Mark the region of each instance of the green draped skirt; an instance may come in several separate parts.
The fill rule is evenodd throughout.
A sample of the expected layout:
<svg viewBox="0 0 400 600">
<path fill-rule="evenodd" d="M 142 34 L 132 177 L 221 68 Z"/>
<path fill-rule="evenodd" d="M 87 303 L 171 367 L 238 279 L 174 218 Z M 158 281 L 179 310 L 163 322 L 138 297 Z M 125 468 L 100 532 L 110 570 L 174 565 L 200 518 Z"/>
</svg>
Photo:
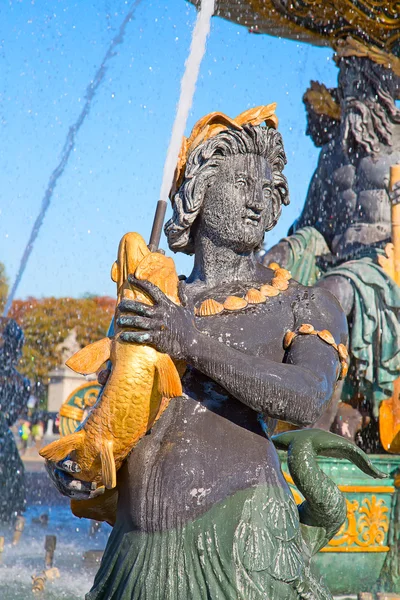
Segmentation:
<svg viewBox="0 0 400 600">
<path fill-rule="evenodd" d="M 331 595 L 309 567 L 309 552 L 302 539 L 297 508 L 289 491 L 279 486 L 262 485 L 257 487 L 240 491 L 214 506 L 198 518 L 174 529 L 152 533 L 128 531 L 117 522 L 110 537 L 100 568 L 91 591 L 86 596 L 86 600 L 295 600 L 331 600 Z"/>
</svg>

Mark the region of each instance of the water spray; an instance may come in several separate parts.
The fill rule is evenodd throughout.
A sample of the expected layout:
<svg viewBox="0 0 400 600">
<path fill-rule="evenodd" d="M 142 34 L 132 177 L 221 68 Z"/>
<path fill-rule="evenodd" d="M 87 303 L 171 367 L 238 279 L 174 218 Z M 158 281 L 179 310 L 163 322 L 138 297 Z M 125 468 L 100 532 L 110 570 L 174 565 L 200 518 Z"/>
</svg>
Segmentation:
<svg viewBox="0 0 400 600">
<path fill-rule="evenodd" d="M 15 546 L 19 543 L 21 537 L 24 530 L 25 524 L 25 519 L 22 515 L 17 516 L 17 517 L 15 521 L 14 528 L 14 532 L 13 536 L 12 545 Z"/>
<path fill-rule="evenodd" d="M 131 20 L 136 9 L 142 0 L 136 0 L 132 5 L 130 9 L 119 28 L 116 35 L 112 40 L 104 57 L 92 80 L 86 89 L 85 100 L 83 108 L 76 121 L 69 129 L 65 143 L 61 153 L 60 161 L 51 174 L 44 195 L 39 213 L 35 221 L 27 244 L 23 253 L 15 280 L 8 297 L 3 312 L 3 316 L 6 317 L 10 309 L 17 290 L 29 259 L 36 239 L 38 235 L 51 201 L 56 186 L 58 181 L 64 172 L 75 144 L 76 137 L 90 111 L 93 100 L 100 86 L 104 79 L 108 67 L 108 63 L 115 55 L 115 50 L 117 46 L 123 43 L 126 27 Z"/>
<path fill-rule="evenodd" d="M 189 55 L 185 64 L 185 71 L 181 81 L 180 96 L 164 167 L 161 188 L 154 219 L 148 248 L 154 253 L 158 248 L 167 207 L 167 200 L 171 187 L 189 112 L 192 104 L 201 62 L 205 53 L 207 39 L 210 29 L 211 18 L 214 12 L 215 0 L 202 0 L 193 32 Z"/>
<path fill-rule="evenodd" d="M 46 535 L 45 542 L 45 568 L 48 569 L 52 567 L 53 566 L 54 554 L 56 546 L 57 539 L 55 535 Z"/>
<path fill-rule="evenodd" d="M 46 581 L 53 581 L 61 576 L 57 567 L 53 567 L 54 556 L 57 540 L 56 535 L 46 535 L 45 542 L 45 566 L 44 570 L 37 574 L 32 575 L 32 590 L 35 594 L 43 591 L 45 587 Z"/>
</svg>

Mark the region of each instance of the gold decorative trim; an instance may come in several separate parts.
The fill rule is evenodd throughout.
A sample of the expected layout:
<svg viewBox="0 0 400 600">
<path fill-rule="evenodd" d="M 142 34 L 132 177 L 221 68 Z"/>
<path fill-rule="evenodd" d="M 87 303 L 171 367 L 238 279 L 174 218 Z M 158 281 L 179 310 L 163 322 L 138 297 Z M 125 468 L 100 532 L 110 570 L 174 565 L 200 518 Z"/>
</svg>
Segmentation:
<svg viewBox="0 0 400 600">
<path fill-rule="evenodd" d="M 84 414 L 84 410 L 72 406 L 66 405 L 62 405 L 59 412 L 59 416 L 62 417 L 76 421 L 82 421 Z"/>
<path fill-rule="evenodd" d="M 317 81 L 311 81 L 311 86 L 306 91 L 303 96 L 303 102 L 310 105 L 313 111 L 318 115 L 323 115 L 340 122 L 341 116 L 341 108 L 339 103 L 335 101 L 328 89 L 325 85 L 320 83 Z"/>
<path fill-rule="evenodd" d="M 341 371 L 338 379 L 343 379 L 346 377 L 348 370 L 348 352 L 346 346 L 343 344 L 336 344 L 333 335 L 327 330 L 320 330 L 322 331 L 315 330 L 313 324 L 303 324 L 295 331 L 287 331 L 283 340 L 283 346 L 284 350 L 288 350 L 297 336 L 302 335 L 313 335 L 318 337 L 337 351 L 338 353 L 341 364 Z"/>
<path fill-rule="evenodd" d="M 272 104 L 260 106 L 246 110 L 233 119 L 220 112 L 213 112 L 208 114 L 197 121 L 193 128 L 189 138 L 183 137 L 182 143 L 179 155 L 173 184 L 170 193 L 170 198 L 172 198 L 184 179 L 187 160 L 190 154 L 197 146 L 221 132 L 228 129 L 241 130 L 244 125 L 251 125 L 255 126 L 265 122 L 267 126 L 277 129 L 278 125 L 278 119 L 275 113 L 276 103 L 270 103 Z"/>
<path fill-rule="evenodd" d="M 323 552 L 388 552 L 390 548 L 384 542 L 389 529 L 389 519 L 388 515 L 389 509 L 383 498 L 379 498 L 374 494 L 387 493 L 392 495 L 395 491 L 395 486 L 339 485 L 338 487 L 342 492 L 353 493 L 365 493 L 372 492 L 371 496 L 365 497 L 360 501 L 346 499 L 347 515 L 345 521 L 333 539 L 329 541 L 328 545 L 319 551 Z M 304 500 L 302 496 L 294 486 L 293 478 L 287 472 L 283 472 L 284 477 L 289 485 L 295 501 L 299 506 Z"/>
<path fill-rule="evenodd" d="M 364 552 L 373 553 L 380 553 L 384 552 L 385 553 L 389 552 L 390 548 L 389 546 L 377 546 L 364 548 L 356 547 L 332 547 L 328 545 L 321 549 L 320 552 L 333 552 L 338 553 L 336 552 L 349 553 L 359 552 L 366 553 Z"/>
<path fill-rule="evenodd" d="M 378 486 L 358 485 L 360 486 L 354 485 L 339 485 L 338 487 L 342 492 L 353 493 L 366 493 L 370 492 L 374 493 L 384 493 L 393 494 L 397 489 L 393 486 Z"/>
<path fill-rule="evenodd" d="M 71 392 L 60 408 L 59 412 L 60 422 L 60 435 L 63 436 L 74 432 L 77 426 L 82 422 L 86 409 L 91 408 L 97 400 L 99 393 L 99 389 L 94 389 L 100 385 L 97 381 L 89 381 L 81 385 Z M 82 398 L 77 395 L 86 389 Z M 73 399 L 73 404 L 70 403 Z"/>
<path fill-rule="evenodd" d="M 345 39 L 338 40 L 336 47 L 336 53 L 334 57 L 335 62 L 339 62 L 341 58 L 351 57 L 353 56 L 363 58 L 367 58 L 374 62 L 392 70 L 397 76 L 400 76 L 400 59 L 390 53 L 383 51 L 373 44 L 368 46 L 350 36 Z"/>
<path fill-rule="evenodd" d="M 223 303 L 218 302 L 214 299 L 210 298 L 203 301 L 198 309 L 195 307 L 194 311 L 196 316 L 204 317 L 216 315 L 226 311 L 233 312 L 242 310 L 249 305 L 254 305 L 266 302 L 270 297 L 277 296 L 288 288 L 291 275 L 289 271 L 280 267 L 277 263 L 272 263 L 267 266 L 275 272 L 270 284 L 263 284 L 260 289 L 252 288 L 248 290 L 244 298 L 237 296 L 228 296 Z"/>
<path fill-rule="evenodd" d="M 369 46 L 375 46 L 388 55 L 398 51 L 398 44 L 400 37 L 400 23 L 398 2 L 375 0 L 314 0 L 293 0 L 289 2 L 282 0 L 242 0 L 239 5 L 231 0 L 219 0 L 216 14 L 222 17 L 247 27 L 253 32 L 285 37 L 317 45 L 334 47 L 340 39 L 344 39 L 350 36 Z M 199 4 L 199 0 L 191 0 L 194 4 Z"/>
<path fill-rule="evenodd" d="M 343 492 L 350 493 L 384 493 L 393 494 L 397 489 L 393 486 L 384 486 L 362 485 L 338 485 L 339 490 Z M 287 483 L 294 486 L 295 484 L 293 479 L 289 473 L 283 471 L 284 478 Z"/>
<path fill-rule="evenodd" d="M 389 529 L 389 518 L 387 514 L 389 510 L 382 498 L 378 499 L 375 495 L 363 499 L 360 504 L 357 500 L 351 501 L 346 498 L 347 512 L 347 518 L 333 539 L 329 543 L 329 547 L 355 546 L 364 550 L 367 548 L 381 548 L 385 539 L 385 535 Z"/>
</svg>

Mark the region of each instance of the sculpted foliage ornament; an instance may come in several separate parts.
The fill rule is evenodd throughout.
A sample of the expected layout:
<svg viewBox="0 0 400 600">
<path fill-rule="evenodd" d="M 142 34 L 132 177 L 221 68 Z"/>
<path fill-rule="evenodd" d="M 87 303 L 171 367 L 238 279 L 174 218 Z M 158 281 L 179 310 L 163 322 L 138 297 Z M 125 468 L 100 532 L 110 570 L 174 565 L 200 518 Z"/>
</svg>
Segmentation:
<svg viewBox="0 0 400 600">
<path fill-rule="evenodd" d="M 388 551 L 388 547 L 384 545 L 385 538 L 389 528 L 389 523 L 388 508 L 385 504 L 385 500 L 372 495 L 363 499 L 360 504 L 357 500 L 351 501 L 346 498 L 347 512 L 347 519 L 334 538 L 330 541 L 329 546 L 334 547 L 339 547 L 346 546 L 350 547 L 354 545 L 360 548 L 370 549 L 370 552 L 374 548 L 384 551 Z"/>
<path fill-rule="evenodd" d="M 216 0 L 216 14 L 231 21 L 244 25 L 251 31 L 295 39 L 318 45 L 329 45 L 334 47 L 338 40 L 344 39 L 350 36 L 364 44 L 377 47 L 386 53 L 399 56 L 400 50 L 400 19 L 399 2 L 387 0 L 378 1 L 372 0 L 295 0 L 245 0 L 239 3 L 229 0 Z M 194 4 L 199 5 L 199 0 L 192 0 Z"/>
</svg>

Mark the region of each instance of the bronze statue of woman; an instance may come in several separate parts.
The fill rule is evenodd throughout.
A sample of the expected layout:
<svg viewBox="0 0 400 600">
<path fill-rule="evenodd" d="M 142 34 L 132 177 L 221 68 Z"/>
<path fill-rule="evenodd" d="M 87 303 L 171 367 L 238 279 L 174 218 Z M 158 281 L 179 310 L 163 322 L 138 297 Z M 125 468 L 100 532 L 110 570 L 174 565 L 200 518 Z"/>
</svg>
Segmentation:
<svg viewBox="0 0 400 600">
<path fill-rule="evenodd" d="M 282 173 L 286 160 L 281 136 L 273 124 L 230 126 L 227 119 L 214 136 L 207 138 L 201 130 L 184 161 L 184 174 L 172 201 L 174 214 L 165 229 L 170 249 L 195 255 L 193 272 L 180 286 L 181 306 L 174 304 L 154 285 L 130 277 L 130 281 L 154 299 L 154 307 L 126 299 L 120 306 L 119 326 L 127 330 L 122 334 L 126 343 L 151 344 L 158 350 L 187 363 L 182 397 L 173 399 L 159 421 L 131 452 L 118 474 L 118 502 L 116 519 L 100 569 L 86 600 L 195 600 L 331 599 L 331 595 L 310 568 L 310 556 L 331 538 L 345 519 L 344 499 L 315 465 L 312 446 L 328 454 L 335 445 L 361 464 L 361 452 L 346 441 L 325 432 L 307 430 L 285 434 L 277 443 L 282 447 L 291 446 L 292 467 L 306 500 L 298 510 L 281 471 L 278 455 L 270 438 L 276 418 L 303 427 L 314 423 L 328 404 L 341 371 L 347 335 L 346 318 L 337 300 L 324 288 L 306 288 L 289 279 L 289 272 L 262 266 L 255 257 L 267 231 L 275 226 L 283 205 L 289 202 L 287 181 Z M 84 500 L 94 495 L 90 485 L 73 477 L 76 466 L 68 460 L 48 468 L 60 491 L 71 497 Z M 372 472 L 365 462 L 361 467 Z"/>
</svg>

